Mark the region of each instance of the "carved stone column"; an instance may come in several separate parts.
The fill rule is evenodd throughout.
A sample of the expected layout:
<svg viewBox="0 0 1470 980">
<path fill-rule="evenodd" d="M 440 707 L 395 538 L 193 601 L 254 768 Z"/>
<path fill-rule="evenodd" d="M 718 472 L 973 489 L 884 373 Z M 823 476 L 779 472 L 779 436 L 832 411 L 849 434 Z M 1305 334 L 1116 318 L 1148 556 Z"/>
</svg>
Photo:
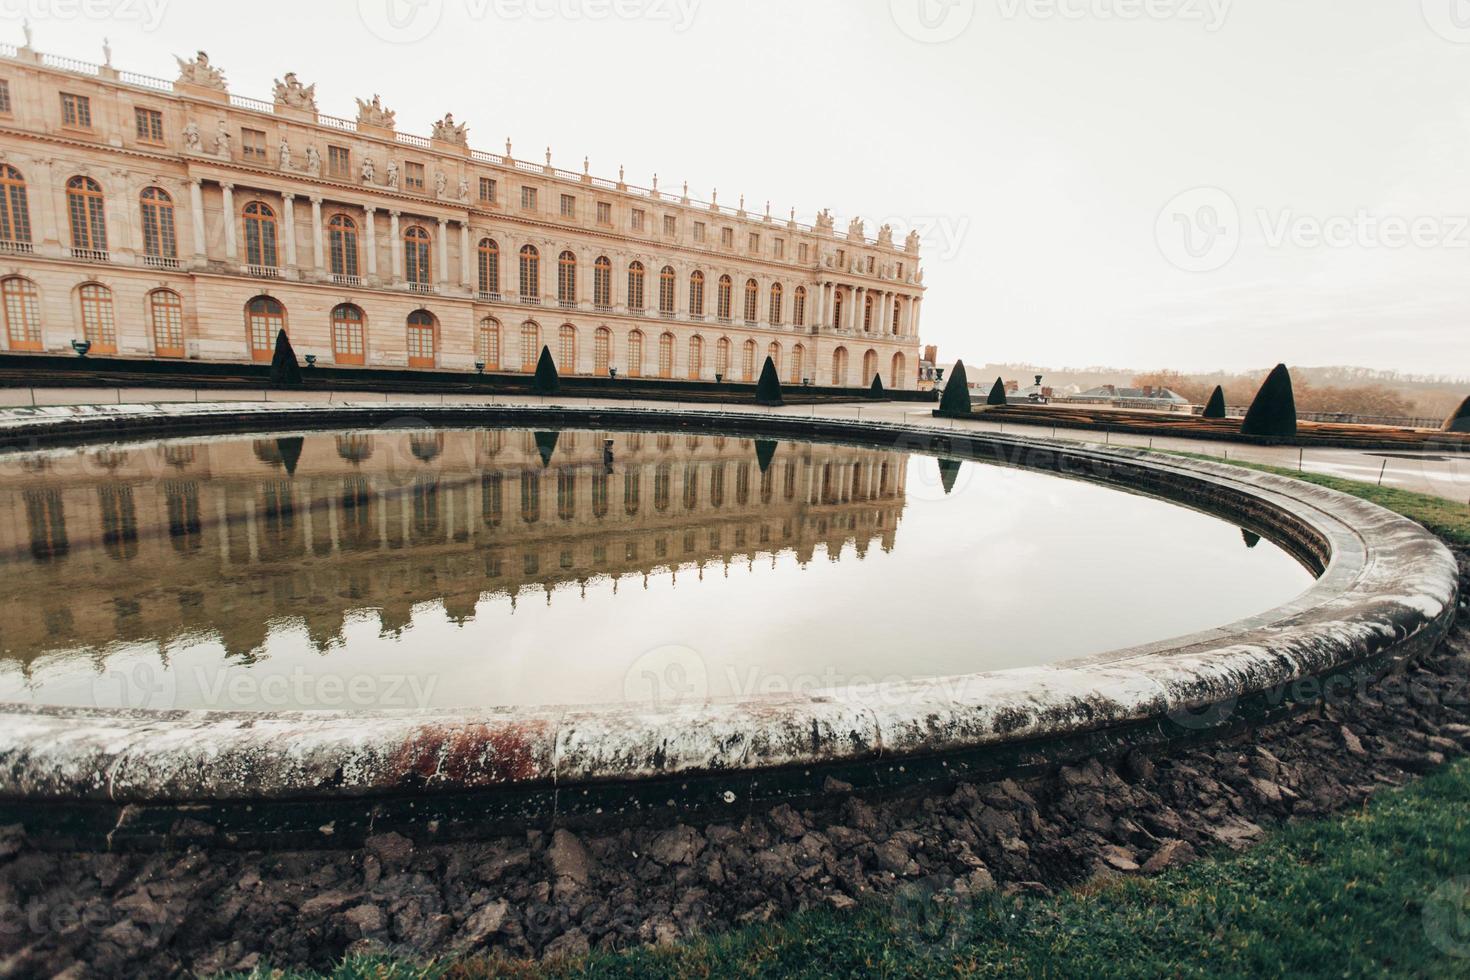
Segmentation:
<svg viewBox="0 0 1470 980">
<path fill-rule="evenodd" d="M 295 271 L 297 267 L 297 251 L 295 209 L 294 203 L 296 195 L 289 193 L 283 193 L 283 223 L 286 264 L 288 270 Z"/>
<path fill-rule="evenodd" d="M 438 220 L 437 253 L 437 260 L 438 272 L 437 281 L 440 287 L 446 287 L 449 281 L 448 270 L 448 248 L 447 244 L 448 234 L 448 219 L 441 216 Z"/>
<path fill-rule="evenodd" d="M 223 198 L 223 215 L 226 258 L 232 262 L 238 262 L 239 256 L 236 232 L 233 184 L 229 183 L 221 183 Z"/>
<path fill-rule="evenodd" d="M 390 210 L 390 243 L 392 284 L 396 286 L 403 281 L 403 255 L 399 221 L 402 212 L 395 210 Z"/>
<path fill-rule="evenodd" d="M 460 225 L 460 286 L 471 293 L 475 293 L 475 284 L 473 280 L 473 272 L 471 238 L 468 220 L 461 220 Z"/>
<path fill-rule="evenodd" d="M 325 259 L 324 236 L 322 220 L 322 206 L 323 200 L 321 196 L 314 195 L 310 197 L 312 219 L 313 269 L 318 275 L 322 274 L 325 268 Z"/>
<path fill-rule="evenodd" d="M 375 223 L 376 209 L 372 207 L 365 207 L 364 212 L 364 248 L 366 256 L 366 268 L 369 281 L 376 280 L 378 275 L 377 262 L 378 258 L 375 231 Z"/>
<path fill-rule="evenodd" d="M 189 182 L 190 205 L 193 236 L 193 253 L 198 264 L 203 265 L 207 260 L 207 244 L 204 209 L 202 191 L 202 180 L 194 179 Z"/>
</svg>

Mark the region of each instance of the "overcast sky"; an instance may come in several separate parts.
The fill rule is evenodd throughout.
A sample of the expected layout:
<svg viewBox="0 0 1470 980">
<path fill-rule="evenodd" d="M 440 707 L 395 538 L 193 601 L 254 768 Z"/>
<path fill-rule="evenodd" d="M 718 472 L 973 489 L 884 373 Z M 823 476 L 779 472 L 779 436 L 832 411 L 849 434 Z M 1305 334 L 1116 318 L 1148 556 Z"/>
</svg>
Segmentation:
<svg viewBox="0 0 1470 980">
<path fill-rule="evenodd" d="M 1470 97 L 1470 3 L 1465 0 L 370 0 L 256 0 L 245 6 L 210 0 L 0 0 L 7 40 L 20 41 L 20 18 L 30 17 L 37 49 L 99 62 L 108 35 L 117 67 L 173 78 L 173 56 L 205 48 L 239 93 L 268 99 L 272 80 L 290 69 L 317 85 L 322 111 L 352 117 L 355 97 L 381 92 L 403 131 L 422 134 L 447 110 L 471 126 L 471 144 L 538 160 L 548 145 L 568 170 L 590 154 L 594 172 L 646 185 L 656 171 L 669 190 L 688 178 L 693 195 L 796 211 L 803 221 L 830 206 L 843 226 L 851 215 L 923 231 L 928 287 L 923 336 L 947 359 L 1198 369 L 1337 363 L 1470 376 Z"/>
</svg>

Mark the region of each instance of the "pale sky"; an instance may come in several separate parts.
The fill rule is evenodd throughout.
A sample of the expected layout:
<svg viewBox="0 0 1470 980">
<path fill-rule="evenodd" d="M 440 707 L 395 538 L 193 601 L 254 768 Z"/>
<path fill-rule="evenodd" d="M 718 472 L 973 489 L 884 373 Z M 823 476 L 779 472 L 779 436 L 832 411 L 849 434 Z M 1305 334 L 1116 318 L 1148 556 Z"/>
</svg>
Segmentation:
<svg viewBox="0 0 1470 980">
<path fill-rule="evenodd" d="M 647 185 L 656 171 L 668 190 L 689 179 L 692 195 L 796 211 L 803 222 L 830 206 L 842 228 L 852 215 L 924 232 L 927 287 L 922 339 L 940 346 L 942 359 L 1198 369 L 1344 364 L 1470 376 L 1470 3 L 1465 0 L 442 0 L 254 0 L 0 0 L 0 30 L 15 43 L 28 16 L 38 50 L 100 62 L 103 36 L 110 37 L 116 67 L 173 78 L 174 56 L 205 48 L 239 94 L 269 99 L 272 79 L 292 70 L 317 86 L 322 112 L 353 117 L 355 97 L 380 92 L 405 132 L 422 134 L 447 110 L 470 125 L 471 145 L 539 160 L 549 144 L 557 165 L 573 170 L 590 154 L 594 173 Z"/>
</svg>

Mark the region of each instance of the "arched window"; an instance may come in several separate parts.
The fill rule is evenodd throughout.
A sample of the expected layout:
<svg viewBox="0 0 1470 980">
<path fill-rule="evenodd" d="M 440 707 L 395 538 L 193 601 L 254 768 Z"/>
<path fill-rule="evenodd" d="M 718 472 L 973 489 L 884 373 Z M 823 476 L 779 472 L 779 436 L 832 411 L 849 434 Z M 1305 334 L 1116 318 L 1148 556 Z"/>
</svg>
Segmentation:
<svg viewBox="0 0 1470 980">
<path fill-rule="evenodd" d="M 895 390 L 905 390 L 907 377 L 906 359 L 904 353 L 900 352 L 893 356 L 889 387 Z"/>
<path fill-rule="evenodd" d="M 539 304 L 541 299 L 539 264 L 539 251 L 533 246 L 528 244 L 520 250 L 519 285 L 519 295 L 523 303 Z"/>
<path fill-rule="evenodd" d="M 487 370 L 499 370 L 501 362 L 501 324 L 493 318 L 485 318 L 480 322 L 478 334 L 477 355 L 480 362 L 484 363 Z"/>
<path fill-rule="evenodd" d="M 559 304 L 565 308 L 574 308 L 576 304 L 577 287 L 576 289 L 577 259 L 573 252 L 569 250 L 562 252 L 559 257 L 558 270 L 558 296 Z"/>
<path fill-rule="evenodd" d="M 605 325 L 598 328 L 595 334 L 594 351 L 594 374 L 600 377 L 607 377 L 611 364 L 611 331 Z"/>
<path fill-rule="evenodd" d="M 0 241 L 15 243 L 31 243 L 31 234 L 27 190 L 24 178 L 20 171 L 10 165 L 0 165 Z"/>
<path fill-rule="evenodd" d="M 798 344 L 793 347 L 790 369 L 790 384 L 799 385 L 804 381 L 805 361 L 805 350 L 804 345 Z"/>
<path fill-rule="evenodd" d="M 160 187 L 147 187 L 140 194 L 140 204 L 145 256 L 153 258 L 173 260 L 177 258 L 177 244 L 173 202 L 171 196 Z"/>
<path fill-rule="evenodd" d="M 83 285 L 79 290 L 84 338 L 92 343 L 92 353 L 115 353 L 117 349 L 116 328 L 111 289 L 94 283 Z"/>
<path fill-rule="evenodd" d="M 848 365 L 848 353 L 845 347 L 839 347 L 834 350 L 832 358 L 832 385 L 836 387 L 845 387 L 847 383 Z"/>
<path fill-rule="evenodd" d="M 769 313 L 769 321 L 771 325 L 779 327 L 783 324 L 784 304 L 784 290 L 781 283 L 773 283 L 770 290 Z"/>
<path fill-rule="evenodd" d="M 839 289 L 834 289 L 832 326 L 836 329 L 842 329 L 844 325 L 843 317 L 844 305 L 844 293 Z"/>
<path fill-rule="evenodd" d="M 806 326 L 806 315 L 807 293 L 806 287 L 798 287 L 795 292 L 794 296 L 793 319 L 793 325 L 798 328 Z"/>
<path fill-rule="evenodd" d="M 717 343 L 716 363 L 715 368 L 716 373 L 725 379 L 730 378 L 731 356 L 731 340 L 727 337 L 721 337 Z"/>
<path fill-rule="evenodd" d="M 521 371 L 531 374 L 535 371 L 541 348 L 539 325 L 533 321 L 526 321 L 521 328 Z"/>
<path fill-rule="evenodd" d="M 356 222 L 350 217 L 344 214 L 335 214 L 328 223 L 330 272 L 333 276 L 355 278 L 359 276 L 359 263 L 358 230 Z"/>
<path fill-rule="evenodd" d="M 604 255 L 595 260 L 594 271 L 594 305 L 601 310 L 607 310 L 611 308 L 611 283 L 612 265 L 610 259 Z"/>
<path fill-rule="evenodd" d="M 755 378 L 755 362 L 757 346 L 755 340 L 746 340 L 743 346 L 742 353 L 742 380 L 747 383 L 753 382 Z"/>
<path fill-rule="evenodd" d="M 363 365 L 365 361 L 365 320 L 363 312 L 359 307 L 351 304 L 340 304 L 331 311 L 331 332 L 334 363 L 345 365 Z"/>
<path fill-rule="evenodd" d="M 702 337 L 696 335 L 690 338 L 688 360 L 688 375 L 691 380 L 699 380 L 703 372 L 703 356 L 704 342 Z"/>
<path fill-rule="evenodd" d="M 407 228 L 403 233 L 404 245 L 404 265 L 406 282 L 414 286 L 427 287 L 432 283 L 431 252 L 431 239 L 427 230 L 420 226 L 414 225 Z"/>
<path fill-rule="evenodd" d="M 871 332 L 873 327 L 873 322 L 875 306 L 875 300 L 873 294 L 869 293 L 865 296 L 863 328 L 864 332 Z"/>
<path fill-rule="evenodd" d="M 9 277 L 0 282 L 0 298 L 3 298 L 4 313 L 10 349 L 36 351 L 43 350 L 38 289 L 32 281 L 19 277 Z"/>
<path fill-rule="evenodd" d="M 676 272 L 671 266 L 665 266 L 660 274 L 659 305 L 660 314 L 667 317 L 672 317 L 675 311 Z"/>
<path fill-rule="evenodd" d="M 783 361 L 783 350 L 781 344 L 773 341 L 769 345 L 767 353 L 772 362 L 779 378 L 781 372 Z"/>
<path fill-rule="evenodd" d="M 257 361 L 270 361 L 273 356 L 275 340 L 278 332 L 286 328 L 286 318 L 285 309 L 274 297 L 262 296 L 251 300 L 247 306 L 247 330 L 250 349 L 252 358 Z"/>
<path fill-rule="evenodd" d="M 703 271 L 695 271 L 690 277 L 689 314 L 694 317 L 701 318 L 705 315 L 705 288 L 706 280 Z"/>
<path fill-rule="evenodd" d="M 498 298 L 500 291 L 500 274 L 499 259 L 500 253 L 498 244 L 494 239 L 485 238 L 480 241 L 478 247 L 478 290 L 481 296 Z"/>
<path fill-rule="evenodd" d="M 426 310 L 419 310 L 410 314 L 407 320 L 407 333 L 408 367 L 413 368 L 431 368 L 436 366 L 436 318 Z"/>
<path fill-rule="evenodd" d="M 627 304 L 630 311 L 635 312 L 642 312 L 645 308 L 645 295 L 644 291 L 645 269 L 642 263 L 636 261 L 630 264 L 628 275 L 628 283 Z"/>
<path fill-rule="evenodd" d="M 265 269 L 273 269 L 278 267 L 277 229 L 274 211 L 265 202 L 249 202 L 243 210 L 245 233 L 247 264 Z"/>
<path fill-rule="evenodd" d="M 744 319 L 747 325 L 754 325 L 758 318 L 758 300 L 759 286 L 755 279 L 749 279 L 745 286 L 744 309 Z"/>
<path fill-rule="evenodd" d="M 155 356 L 179 358 L 184 356 L 182 301 L 178 294 L 170 290 L 160 289 L 151 292 L 148 297 Z"/>
<path fill-rule="evenodd" d="M 101 186 L 90 177 L 78 176 L 70 179 L 67 185 L 67 197 L 72 245 L 74 250 L 104 253 L 108 250 L 105 211 L 105 199 Z"/>
<path fill-rule="evenodd" d="M 577 373 L 577 331 L 574 325 L 565 324 L 560 327 L 559 334 L 559 354 L 557 365 L 560 374 L 573 375 Z"/>
<path fill-rule="evenodd" d="M 732 316 L 732 303 L 733 281 L 730 276 L 726 275 L 719 279 L 717 291 L 717 316 L 721 322 L 729 323 Z"/>
<path fill-rule="evenodd" d="M 675 339 L 672 334 L 667 332 L 661 335 L 659 343 L 659 378 L 672 378 L 674 370 L 674 355 Z"/>
<path fill-rule="evenodd" d="M 859 379 L 859 385 L 865 387 L 871 386 L 872 381 L 878 372 L 878 356 L 875 350 L 870 349 L 864 354 L 862 375 Z"/>
<path fill-rule="evenodd" d="M 630 377 L 642 377 L 643 351 L 643 335 L 641 331 L 635 330 L 630 333 L 628 340 L 628 373 Z"/>
</svg>

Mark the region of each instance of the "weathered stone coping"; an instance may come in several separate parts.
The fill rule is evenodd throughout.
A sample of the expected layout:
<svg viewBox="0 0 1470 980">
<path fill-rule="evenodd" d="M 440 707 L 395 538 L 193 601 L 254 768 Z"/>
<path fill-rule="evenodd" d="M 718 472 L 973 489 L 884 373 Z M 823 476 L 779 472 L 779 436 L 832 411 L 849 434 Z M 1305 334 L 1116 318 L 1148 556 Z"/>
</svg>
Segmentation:
<svg viewBox="0 0 1470 980">
<path fill-rule="evenodd" d="M 622 703 L 562 710 L 268 714 L 83 710 L 0 705 L 0 809 L 86 805 L 101 809 L 91 824 L 99 830 L 133 810 L 166 809 L 169 813 L 290 810 L 298 821 L 342 808 L 381 814 L 377 802 L 410 820 L 436 821 L 440 809 L 464 819 L 464 800 L 513 800 L 502 815 L 556 821 L 561 814 L 618 808 L 651 795 L 677 808 L 682 790 L 717 804 L 740 805 L 792 772 L 797 783 L 821 785 L 822 772 L 878 767 L 885 783 L 981 750 L 998 758 L 1047 757 L 1035 747 L 1072 740 L 1095 745 L 1147 728 L 1160 737 L 1191 737 L 1225 722 L 1235 710 L 1309 679 L 1381 672 L 1434 646 L 1453 620 L 1458 601 L 1457 566 L 1449 550 L 1420 526 L 1357 498 L 1269 474 L 1137 451 L 952 431 L 935 425 L 895 425 L 769 414 L 516 406 L 181 405 L 18 410 L 0 414 L 0 447 L 31 448 L 186 434 L 452 425 L 706 431 L 753 437 L 839 441 L 1043 470 L 1166 498 L 1246 524 L 1284 545 L 1321 577 L 1292 603 L 1223 629 L 1062 664 L 895 685 L 866 700 L 847 691 L 684 706 L 658 712 Z M 1293 690 L 1275 701 L 1311 700 L 1311 693 Z"/>
</svg>

